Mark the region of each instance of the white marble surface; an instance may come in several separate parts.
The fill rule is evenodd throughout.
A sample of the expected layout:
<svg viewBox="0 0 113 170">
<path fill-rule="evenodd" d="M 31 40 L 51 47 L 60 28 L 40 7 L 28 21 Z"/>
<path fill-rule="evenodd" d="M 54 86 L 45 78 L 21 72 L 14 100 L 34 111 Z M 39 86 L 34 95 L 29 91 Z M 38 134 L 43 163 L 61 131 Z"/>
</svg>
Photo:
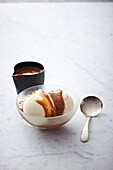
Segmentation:
<svg viewBox="0 0 113 170">
<path fill-rule="evenodd" d="M 32 4 L 0 4 L 0 87 L 0 170 L 69 170 L 113 170 L 113 85 L 113 3 L 66 3 L 58 4 L 34 3 Z M 79 95 L 81 99 L 85 96 L 90 94 L 94 94 L 100 97 L 104 104 L 104 109 L 100 116 L 92 119 L 90 125 L 90 137 L 88 143 L 80 143 L 80 135 L 86 119 L 79 109 L 73 119 L 67 124 L 60 128 L 52 130 L 40 130 L 27 124 L 19 115 L 17 111 L 15 102 L 17 94 L 12 80 L 13 66 L 18 62 L 24 61 L 26 60 L 31 60 L 40 62 L 45 65 L 46 75 L 45 84 L 60 84 L 74 89 Z"/>
</svg>

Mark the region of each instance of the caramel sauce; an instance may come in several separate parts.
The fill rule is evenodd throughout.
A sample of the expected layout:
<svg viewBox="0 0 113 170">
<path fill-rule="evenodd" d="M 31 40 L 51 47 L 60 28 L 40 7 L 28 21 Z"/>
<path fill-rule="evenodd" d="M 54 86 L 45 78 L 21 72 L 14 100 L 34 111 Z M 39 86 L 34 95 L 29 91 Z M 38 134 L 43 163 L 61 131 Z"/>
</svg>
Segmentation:
<svg viewBox="0 0 113 170">
<path fill-rule="evenodd" d="M 55 107 L 50 99 L 49 95 L 43 91 L 42 90 L 39 94 L 41 97 L 42 95 L 43 100 L 42 101 L 40 100 L 36 100 L 36 102 L 40 104 L 43 108 L 45 112 L 45 117 L 51 117 L 55 116 Z M 51 109 L 49 110 L 48 111 L 47 104 L 47 103 L 44 99 L 44 97 L 47 99 L 48 103 L 49 104 Z"/>
<path fill-rule="evenodd" d="M 51 102 L 50 98 L 48 94 L 47 97 L 50 103 L 51 107 L 51 117 L 55 116 L 56 114 L 55 115 L 56 109 L 56 108 L 54 104 L 53 102 L 52 104 L 52 100 Z"/>
<path fill-rule="evenodd" d="M 40 73 L 42 70 L 40 68 L 34 67 L 25 67 L 18 69 L 15 74 L 15 78 L 17 81 L 18 75 L 30 75 Z"/>
<path fill-rule="evenodd" d="M 58 116 L 63 114 L 65 105 L 64 102 L 62 95 L 62 90 L 53 90 L 55 91 L 50 91 L 49 93 L 52 98 L 56 108 L 56 114 L 55 112 L 56 115 L 54 116 Z"/>
<path fill-rule="evenodd" d="M 19 109 L 23 112 L 23 105 L 24 101 L 20 101 L 18 104 Z"/>
</svg>

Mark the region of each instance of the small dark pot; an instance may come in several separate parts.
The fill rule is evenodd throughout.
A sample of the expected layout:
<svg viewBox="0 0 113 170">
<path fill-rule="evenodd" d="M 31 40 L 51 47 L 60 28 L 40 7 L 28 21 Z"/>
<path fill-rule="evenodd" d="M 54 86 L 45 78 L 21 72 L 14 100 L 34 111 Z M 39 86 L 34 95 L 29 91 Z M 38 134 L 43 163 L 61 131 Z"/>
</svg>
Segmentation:
<svg viewBox="0 0 113 170">
<path fill-rule="evenodd" d="M 44 66 L 41 64 L 36 62 L 26 61 L 28 62 L 23 62 L 16 64 L 14 68 L 14 72 L 12 76 L 13 78 L 17 93 L 18 94 L 25 89 L 36 85 L 43 85 L 44 83 L 45 73 Z M 23 68 L 24 67 L 36 67 L 42 70 L 40 73 L 33 74 L 29 75 L 25 75 L 23 74 L 16 76 L 16 71 L 21 68 Z"/>
</svg>

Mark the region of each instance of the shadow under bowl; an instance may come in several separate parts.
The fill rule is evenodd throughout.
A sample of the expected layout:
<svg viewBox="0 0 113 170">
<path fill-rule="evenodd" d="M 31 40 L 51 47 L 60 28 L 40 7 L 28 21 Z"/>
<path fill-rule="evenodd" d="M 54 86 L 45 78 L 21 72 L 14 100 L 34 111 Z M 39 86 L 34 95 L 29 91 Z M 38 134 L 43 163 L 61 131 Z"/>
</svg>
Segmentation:
<svg viewBox="0 0 113 170">
<path fill-rule="evenodd" d="M 24 90 L 25 91 L 20 92 L 18 96 L 17 95 L 16 103 L 18 111 L 25 121 L 32 125 L 42 129 L 50 129 L 54 128 L 59 127 L 67 123 L 75 114 L 80 103 L 80 100 L 77 94 L 73 91 L 67 88 L 61 86 L 55 85 L 38 85 L 34 86 Z M 62 90 L 65 92 L 67 92 L 72 98 L 74 102 L 74 107 L 72 111 L 62 115 L 53 117 L 41 117 L 28 115 L 28 114 L 20 110 L 18 106 L 18 103 L 24 100 L 28 95 L 34 91 L 39 90 L 37 89 L 42 89 L 42 90 L 47 92 L 51 90 L 61 89 Z"/>
</svg>

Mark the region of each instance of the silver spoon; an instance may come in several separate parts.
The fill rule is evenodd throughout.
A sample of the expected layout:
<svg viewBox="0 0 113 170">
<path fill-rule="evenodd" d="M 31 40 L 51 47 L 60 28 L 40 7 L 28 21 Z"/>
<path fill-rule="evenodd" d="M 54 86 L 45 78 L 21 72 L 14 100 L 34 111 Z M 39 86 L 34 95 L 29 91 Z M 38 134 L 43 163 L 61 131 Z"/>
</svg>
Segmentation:
<svg viewBox="0 0 113 170">
<path fill-rule="evenodd" d="M 81 103 L 80 106 L 80 108 L 83 114 L 85 114 L 88 118 L 86 123 L 83 129 L 81 136 L 81 141 L 83 142 L 87 142 L 88 140 L 88 135 L 89 137 L 88 132 L 89 122 L 91 118 L 97 116 L 101 111 L 103 107 L 103 105 L 102 101 L 98 98 L 94 96 L 89 96 L 85 98 L 84 98 Z"/>
</svg>

